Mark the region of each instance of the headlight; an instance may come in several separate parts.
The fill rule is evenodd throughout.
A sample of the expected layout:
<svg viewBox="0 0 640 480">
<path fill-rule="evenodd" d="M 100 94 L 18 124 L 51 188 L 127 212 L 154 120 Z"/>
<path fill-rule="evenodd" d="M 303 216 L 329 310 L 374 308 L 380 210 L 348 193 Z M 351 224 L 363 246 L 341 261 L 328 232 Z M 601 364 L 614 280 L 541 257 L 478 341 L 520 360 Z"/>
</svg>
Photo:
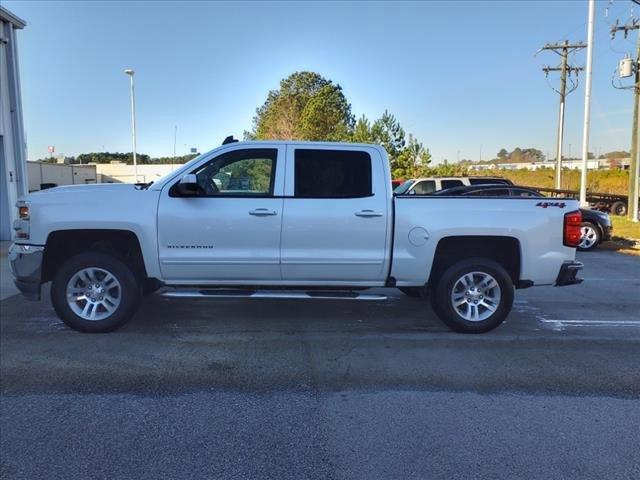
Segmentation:
<svg viewBox="0 0 640 480">
<path fill-rule="evenodd" d="M 18 218 L 14 221 L 13 226 L 15 233 L 15 240 L 29 240 L 30 236 L 30 213 L 29 206 L 23 201 L 19 201 L 16 206 L 18 207 Z"/>
</svg>

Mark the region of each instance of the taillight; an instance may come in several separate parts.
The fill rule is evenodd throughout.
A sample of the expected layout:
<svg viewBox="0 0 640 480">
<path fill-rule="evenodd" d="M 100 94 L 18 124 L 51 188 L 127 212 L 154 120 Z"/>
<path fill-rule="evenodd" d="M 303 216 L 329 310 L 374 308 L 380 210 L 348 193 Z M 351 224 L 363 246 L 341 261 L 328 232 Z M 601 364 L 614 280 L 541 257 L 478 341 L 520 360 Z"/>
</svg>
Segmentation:
<svg viewBox="0 0 640 480">
<path fill-rule="evenodd" d="M 575 211 L 564 214 L 564 222 L 563 245 L 570 247 L 576 247 L 580 244 L 581 236 L 581 230 L 582 216 L 580 211 Z"/>
</svg>

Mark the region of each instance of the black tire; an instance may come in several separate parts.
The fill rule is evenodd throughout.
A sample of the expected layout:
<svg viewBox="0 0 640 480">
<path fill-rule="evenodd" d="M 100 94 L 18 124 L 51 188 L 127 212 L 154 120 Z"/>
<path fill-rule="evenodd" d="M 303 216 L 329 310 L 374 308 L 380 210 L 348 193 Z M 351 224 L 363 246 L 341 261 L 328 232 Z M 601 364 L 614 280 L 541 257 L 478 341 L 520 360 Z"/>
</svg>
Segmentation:
<svg viewBox="0 0 640 480">
<path fill-rule="evenodd" d="M 612 214 L 620 216 L 625 216 L 627 213 L 627 204 L 623 201 L 617 201 L 612 204 L 610 211 Z"/>
<path fill-rule="evenodd" d="M 452 330 L 463 333 L 484 333 L 494 329 L 502 323 L 510 312 L 513 304 L 514 294 L 514 288 L 512 280 L 504 268 L 493 260 L 484 258 L 469 258 L 458 262 L 447 269 L 438 279 L 432 290 L 431 302 L 434 311 L 441 320 Z M 500 290 L 500 299 L 494 312 L 485 319 L 479 320 L 467 320 L 454 308 L 452 297 L 453 290 L 457 283 L 464 275 L 473 272 L 478 272 L 489 275 L 495 279 Z M 489 311 L 484 306 L 476 307 L 476 312 L 482 307 L 484 311 Z"/>
<path fill-rule="evenodd" d="M 64 262 L 54 275 L 51 290 L 51 300 L 56 313 L 66 325 L 77 331 L 92 333 L 103 333 L 112 331 L 122 326 L 131 319 L 139 307 L 141 295 L 141 286 L 131 268 L 114 256 L 99 252 L 85 252 L 70 258 Z M 104 270 L 112 274 L 120 284 L 119 303 L 113 312 L 103 319 L 93 320 L 85 319 L 74 312 L 67 301 L 67 284 L 76 273 L 87 268 L 95 268 Z"/>
<path fill-rule="evenodd" d="M 398 287 L 399 290 L 406 295 L 413 298 L 426 298 L 427 296 L 427 291 L 425 287 Z"/>
<path fill-rule="evenodd" d="M 590 251 L 596 248 L 601 242 L 601 232 L 599 226 L 593 223 L 589 222 L 581 222 L 581 229 L 586 228 L 590 229 L 595 238 L 592 238 L 593 243 L 589 242 L 585 242 L 583 247 L 583 238 L 581 238 L 581 243 L 578 245 L 577 250 L 582 251 Z"/>
</svg>

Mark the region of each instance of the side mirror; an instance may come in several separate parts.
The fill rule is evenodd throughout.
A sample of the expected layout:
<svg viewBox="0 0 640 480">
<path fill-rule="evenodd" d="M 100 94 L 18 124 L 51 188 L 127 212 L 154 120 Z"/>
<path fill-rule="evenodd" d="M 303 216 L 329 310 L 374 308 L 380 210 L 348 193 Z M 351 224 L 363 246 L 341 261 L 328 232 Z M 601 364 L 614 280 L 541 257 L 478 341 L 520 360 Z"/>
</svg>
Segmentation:
<svg viewBox="0 0 640 480">
<path fill-rule="evenodd" d="M 415 195 L 417 194 L 415 190 L 413 189 L 409 191 L 408 194 L 409 195 Z"/>
<path fill-rule="evenodd" d="M 197 178 L 195 174 L 185 174 L 177 185 L 178 193 L 182 196 L 197 196 L 199 191 L 199 186 L 197 182 Z"/>
</svg>

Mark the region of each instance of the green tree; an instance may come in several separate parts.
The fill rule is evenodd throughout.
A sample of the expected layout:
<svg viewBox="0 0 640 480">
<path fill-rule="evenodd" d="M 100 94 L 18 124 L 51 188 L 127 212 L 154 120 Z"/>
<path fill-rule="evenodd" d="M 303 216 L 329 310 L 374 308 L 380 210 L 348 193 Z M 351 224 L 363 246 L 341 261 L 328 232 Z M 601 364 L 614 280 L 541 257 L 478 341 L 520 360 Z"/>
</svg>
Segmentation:
<svg viewBox="0 0 640 480">
<path fill-rule="evenodd" d="M 418 177 L 427 175 L 429 166 L 431 159 L 431 155 L 428 149 L 427 149 L 410 134 L 406 146 L 400 152 L 392 163 L 392 178 L 407 178 Z"/>
<path fill-rule="evenodd" d="M 326 140 L 345 140 L 349 139 L 354 123 L 351 106 L 347 101 L 340 86 L 314 72 L 295 72 L 281 81 L 279 90 L 270 91 L 264 104 L 257 109 L 253 122 L 253 132 L 245 133 L 245 137 L 261 139 Z"/>
<path fill-rule="evenodd" d="M 405 147 L 406 143 L 404 130 L 394 116 L 385 110 L 381 118 L 375 121 L 371 128 L 371 133 L 373 141 L 384 146 L 388 154 L 392 164 Z"/>
<path fill-rule="evenodd" d="M 132 152 L 128 153 L 112 152 L 92 152 L 78 155 L 75 159 L 75 163 L 85 164 L 90 163 L 103 164 L 113 162 L 120 162 L 128 164 L 133 164 L 133 156 Z M 151 163 L 151 158 L 147 154 L 137 153 L 136 158 L 137 164 L 146 164 Z"/>
<path fill-rule="evenodd" d="M 608 158 L 610 159 L 629 158 L 630 156 L 630 152 L 626 151 L 611 151 L 613 152 L 608 152 L 603 154 L 599 156 L 599 158 L 604 159 Z"/>
<path fill-rule="evenodd" d="M 442 163 L 433 167 L 429 168 L 427 176 L 464 176 L 468 174 L 468 171 L 466 167 L 457 163 L 450 164 L 446 159 Z"/>
<path fill-rule="evenodd" d="M 311 97 L 304 107 L 300 120 L 300 130 L 304 139 L 313 140 L 341 141 L 349 139 L 354 123 L 350 107 L 340 87 L 328 84 L 322 87 L 316 94 Z"/>
<path fill-rule="evenodd" d="M 429 151 L 416 139 L 410 135 L 407 143 L 405 131 L 395 117 L 386 109 L 381 117 L 372 123 L 363 114 L 355 123 L 350 106 L 340 86 L 316 73 L 315 72 L 297 72 L 282 80 L 278 89 L 269 92 L 265 103 L 256 110 L 252 131 L 244 131 L 244 138 L 248 140 L 279 139 L 283 140 L 350 141 L 360 143 L 371 143 L 383 145 L 388 154 L 394 178 L 422 175 L 428 170 L 431 158 Z"/>
<path fill-rule="evenodd" d="M 372 143 L 374 139 L 372 134 L 371 127 L 369 120 L 363 114 L 356 123 L 352 136 L 351 141 L 355 143 Z"/>
</svg>

